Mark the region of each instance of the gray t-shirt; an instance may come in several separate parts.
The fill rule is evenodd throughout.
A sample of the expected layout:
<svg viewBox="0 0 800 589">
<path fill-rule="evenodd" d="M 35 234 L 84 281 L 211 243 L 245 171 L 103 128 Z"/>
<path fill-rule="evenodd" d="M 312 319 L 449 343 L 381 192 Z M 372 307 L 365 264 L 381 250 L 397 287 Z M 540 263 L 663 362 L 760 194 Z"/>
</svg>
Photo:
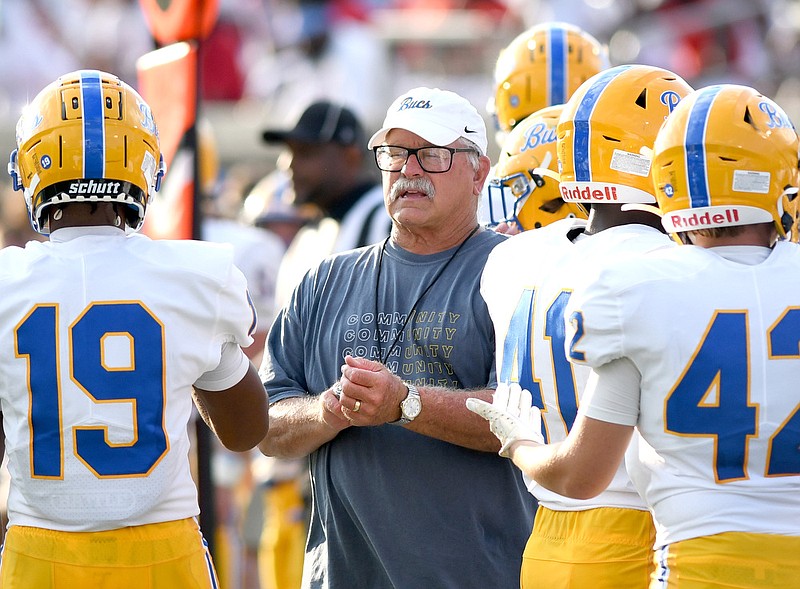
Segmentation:
<svg viewBox="0 0 800 589">
<path fill-rule="evenodd" d="M 522 554 L 532 526 L 536 505 L 513 464 L 495 454 L 470 450 L 388 424 L 378 427 L 350 427 L 310 455 L 313 503 L 303 587 L 341 589 L 518 588 Z M 415 255 L 387 243 L 382 259 L 376 331 L 376 284 L 382 244 L 331 256 L 303 279 L 270 331 L 262 373 L 272 403 L 290 397 L 320 394 L 339 378 L 345 354 L 378 359 L 390 349 L 397 333 L 401 333 L 385 365 L 402 378 L 416 384 L 478 389 L 495 386 L 493 326 L 478 286 L 488 252 L 505 237 L 486 230 L 470 239 L 417 305 L 403 332 L 399 332 L 410 310 L 456 249 L 432 255 Z"/>
</svg>

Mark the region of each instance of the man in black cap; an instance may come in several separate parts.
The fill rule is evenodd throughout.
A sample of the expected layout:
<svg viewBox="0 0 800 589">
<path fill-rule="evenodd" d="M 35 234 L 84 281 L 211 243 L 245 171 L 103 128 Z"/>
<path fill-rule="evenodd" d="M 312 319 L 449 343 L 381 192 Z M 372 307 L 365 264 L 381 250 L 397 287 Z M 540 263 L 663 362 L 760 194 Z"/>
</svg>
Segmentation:
<svg viewBox="0 0 800 589">
<path fill-rule="evenodd" d="M 366 136 L 362 125 L 352 110 L 340 104 L 325 100 L 310 103 L 292 129 L 267 129 L 261 134 L 265 143 L 283 143 L 287 148 L 287 171 L 290 176 L 295 205 L 313 204 L 320 208 L 324 216 L 320 223 L 302 228 L 286 252 L 278 278 L 276 303 L 281 306 L 307 269 L 317 264 L 326 255 L 378 242 L 389 235 L 391 221 L 384 208 L 383 193 L 379 180 L 371 174 L 372 166 L 367 165 Z"/>
</svg>

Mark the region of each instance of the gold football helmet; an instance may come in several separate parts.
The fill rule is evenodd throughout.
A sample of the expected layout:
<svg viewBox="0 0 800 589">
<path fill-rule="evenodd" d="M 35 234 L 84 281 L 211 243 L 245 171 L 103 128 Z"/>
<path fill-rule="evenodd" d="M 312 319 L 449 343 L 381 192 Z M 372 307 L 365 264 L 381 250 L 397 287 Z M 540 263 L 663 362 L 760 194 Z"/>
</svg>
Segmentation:
<svg viewBox="0 0 800 589">
<path fill-rule="evenodd" d="M 499 53 L 494 72 L 494 95 L 487 108 L 495 118 L 498 129 L 507 133 L 527 116 L 545 107 L 565 103 L 576 89 L 587 79 L 608 66 L 607 50 L 597 39 L 576 26 L 559 22 L 548 22 L 533 27 L 519 35 Z"/>
<path fill-rule="evenodd" d="M 652 149 L 658 130 L 666 117 L 692 89 L 683 79 L 671 72 L 658 67 L 643 65 L 621 65 L 600 72 L 582 84 L 565 106 L 557 128 L 557 145 L 560 174 L 560 192 L 565 201 L 596 204 L 609 203 L 656 203 L 651 176 Z"/>
<path fill-rule="evenodd" d="M 800 142 L 794 126 L 784 111 L 774 102 L 751 87 L 731 84 L 721 84 L 700 89 L 683 100 L 667 120 L 659 133 L 654 146 L 653 179 L 665 229 L 672 233 L 708 228 L 773 222 L 782 237 L 790 233 L 795 220 L 800 176 L 798 153 Z"/>
<path fill-rule="evenodd" d="M 159 189 L 165 168 L 159 145 L 158 131 L 150 108 L 135 90 L 112 74 L 94 70 L 80 70 L 62 76 L 42 90 L 25 108 L 16 128 L 16 148 L 12 153 L 8 167 L 15 189 L 23 190 L 33 228 L 40 233 L 48 233 L 46 210 L 49 206 L 74 202 L 117 202 L 126 206 L 126 223 L 135 230 L 141 228 L 149 198 Z"/>
<path fill-rule="evenodd" d="M 557 167 L 556 148 L 556 127 L 564 105 L 554 105 L 540 110 L 523 119 L 507 136 L 494 171 L 494 176 L 488 185 L 491 223 L 513 221 L 524 230 L 536 229 L 567 217 L 587 218 L 585 209 L 578 203 L 566 203 L 562 200 L 556 179 L 543 175 L 543 170 L 549 169 L 555 172 Z M 496 203 L 501 203 L 503 211 L 491 210 Z"/>
</svg>

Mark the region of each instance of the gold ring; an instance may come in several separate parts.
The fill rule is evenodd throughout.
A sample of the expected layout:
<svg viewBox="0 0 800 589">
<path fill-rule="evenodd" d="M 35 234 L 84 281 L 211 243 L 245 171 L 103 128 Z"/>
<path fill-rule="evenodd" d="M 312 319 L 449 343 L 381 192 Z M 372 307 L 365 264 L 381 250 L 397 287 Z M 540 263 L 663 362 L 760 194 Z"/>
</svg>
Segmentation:
<svg viewBox="0 0 800 589">
<path fill-rule="evenodd" d="M 354 409 L 353 407 L 353 412 L 358 412 L 360 409 L 361 405 L 361 401 L 359 400 L 355 400 Z"/>
</svg>

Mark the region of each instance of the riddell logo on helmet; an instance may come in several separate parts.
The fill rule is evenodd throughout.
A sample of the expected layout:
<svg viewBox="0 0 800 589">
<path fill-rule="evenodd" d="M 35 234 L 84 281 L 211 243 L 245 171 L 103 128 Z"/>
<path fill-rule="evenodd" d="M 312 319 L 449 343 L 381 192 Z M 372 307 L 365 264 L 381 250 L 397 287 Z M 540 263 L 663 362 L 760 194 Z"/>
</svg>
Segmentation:
<svg viewBox="0 0 800 589">
<path fill-rule="evenodd" d="M 115 181 L 100 181 L 90 180 L 86 181 L 74 182 L 70 183 L 68 193 L 74 195 L 88 195 L 120 194 L 121 182 Z"/>
<path fill-rule="evenodd" d="M 717 213 L 706 212 L 701 214 L 695 213 L 690 215 L 682 214 L 672 214 L 668 215 L 670 221 L 676 230 L 683 230 L 703 228 L 735 224 L 739 223 L 739 211 L 734 208 L 729 208 Z"/>
<path fill-rule="evenodd" d="M 562 199 L 567 202 L 580 202 L 603 201 L 618 201 L 618 196 L 615 186 L 606 186 L 602 188 L 593 188 L 590 186 L 581 187 L 577 186 L 571 189 L 561 184 L 560 189 Z"/>
</svg>

